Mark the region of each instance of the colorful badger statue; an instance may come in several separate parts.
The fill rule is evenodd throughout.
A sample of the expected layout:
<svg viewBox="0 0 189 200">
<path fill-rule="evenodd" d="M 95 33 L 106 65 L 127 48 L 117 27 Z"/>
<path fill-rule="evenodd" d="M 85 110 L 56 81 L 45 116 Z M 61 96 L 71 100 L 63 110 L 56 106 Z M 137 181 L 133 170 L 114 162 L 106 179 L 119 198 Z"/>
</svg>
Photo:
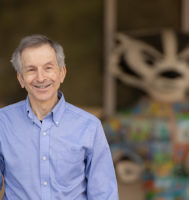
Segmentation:
<svg viewBox="0 0 189 200">
<path fill-rule="evenodd" d="M 105 122 L 104 126 L 111 148 L 118 177 L 125 183 L 132 182 L 142 178 L 147 192 L 146 199 L 153 200 L 168 200 L 172 199 L 189 200 L 189 100 L 189 34 L 180 33 L 169 29 L 160 31 L 123 33 L 116 34 L 115 47 L 112 52 L 110 63 L 110 69 L 113 76 L 127 85 L 133 86 L 145 92 L 148 97 L 148 101 L 141 101 L 131 109 L 123 114 L 118 114 Z"/>
</svg>

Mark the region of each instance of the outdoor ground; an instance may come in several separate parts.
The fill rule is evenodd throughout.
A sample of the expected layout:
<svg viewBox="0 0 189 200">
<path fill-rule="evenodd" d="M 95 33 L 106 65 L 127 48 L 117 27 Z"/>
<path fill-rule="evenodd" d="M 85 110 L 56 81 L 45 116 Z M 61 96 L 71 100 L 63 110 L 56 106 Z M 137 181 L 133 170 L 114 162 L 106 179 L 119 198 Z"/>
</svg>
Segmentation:
<svg viewBox="0 0 189 200">
<path fill-rule="evenodd" d="M 119 195 L 120 200 L 145 200 L 144 193 L 142 187 L 140 183 L 129 184 L 125 185 L 127 184 L 118 183 Z"/>
</svg>

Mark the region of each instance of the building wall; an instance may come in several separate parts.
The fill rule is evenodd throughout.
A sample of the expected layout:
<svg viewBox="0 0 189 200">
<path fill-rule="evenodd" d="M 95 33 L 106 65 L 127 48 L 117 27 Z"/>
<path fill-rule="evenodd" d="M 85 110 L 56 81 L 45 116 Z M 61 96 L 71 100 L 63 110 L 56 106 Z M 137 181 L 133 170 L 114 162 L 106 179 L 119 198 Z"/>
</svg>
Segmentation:
<svg viewBox="0 0 189 200">
<path fill-rule="evenodd" d="M 3 0 L 0 3 L 0 22 L 1 26 L 0 37 L 0 101 L 4 104 L 12 103 L 24 98 L 26 94 L 19 86 L 16 79 L 15 73 L 9 61 L 12 53 L 19 41 L 23 36 L 35 33 L 42 33 L 58 41 L 64 46 L 66 57 L 67 71 L 68 71 L 66 79 L 61 89 L 64 91 L 67 100 L 74 104 L 92 106 L 102 106 L 103 98 L 103 9 L 103 0 L 97 0 L 92 1 L 84 0 L 80 1 L 72 0 L 57 0 L 53 1 L 47 0 L 45 2 L 41 0 L 15 0 L 11 1 Z M 179 29 L 180 25 L 180 0 L 118 0 L 118 7 L 117 11 L 118 15 L 118 31 L 146 28 L 156 28 L 168 26 Z M 120 84 L 118 104 L 123 105 L 132 102 L 138 94 L 135 90 L 133 94 L 133 88 Z"/>
</svg>

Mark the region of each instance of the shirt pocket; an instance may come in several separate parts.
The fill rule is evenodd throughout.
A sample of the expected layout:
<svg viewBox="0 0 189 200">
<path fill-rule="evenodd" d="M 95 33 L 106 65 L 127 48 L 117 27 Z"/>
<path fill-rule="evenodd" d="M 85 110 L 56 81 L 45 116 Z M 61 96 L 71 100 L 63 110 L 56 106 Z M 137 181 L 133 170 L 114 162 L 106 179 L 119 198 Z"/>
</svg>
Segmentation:
<svg viewBox="0 0 189 200">
<path fill-rule="evenodd" d="M 78 179 L 78 181 L 84 177 L 84 171 L 85 167 L 84 160 L 84 150 L 76 150 L 74 150 L 70 149 L 59 152 L 57 152 L 56 157 L 56 175 L 55 173 L 57 183 L 63 186 L 67 187 L 73 185 L 73 183 L 77 182 Z"/>
</svg>

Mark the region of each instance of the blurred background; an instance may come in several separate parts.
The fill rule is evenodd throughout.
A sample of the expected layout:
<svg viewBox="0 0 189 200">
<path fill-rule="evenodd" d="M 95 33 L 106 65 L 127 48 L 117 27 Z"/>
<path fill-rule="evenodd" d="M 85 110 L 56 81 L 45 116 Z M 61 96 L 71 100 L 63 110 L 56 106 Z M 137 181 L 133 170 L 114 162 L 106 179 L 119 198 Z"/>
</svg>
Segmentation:
<svg viewBox="0 0 189 200">
<path fill-rule="evenodd" d="M 100 0 L 89 1 L 85 0 L 78 1 L 74 0 L 65 1 L 57 0 L 53 1 L 31 0 L 0 0 L 0 22 L 1 26 L 0 37 L 0 82 L 0 101 L 2 104 L 13 103 L 25 97 L 25 92 L 19 86 L 16 80 L 15 73 L 10 63 L 10 59 L 13 52 L 22 37 L 28 35 L 38 33 L 44 34 L 57 41 L 63 45 L 66 57 L 66 62 L 68 73 L 65 81 L 62 87 L 67 100 L 74 104 L 86 106 L 103 106 L 103 85 L 104 67 L 103 63 L 104 29 L 104 2 Z M 181 26 L 181 0 L 117 0 L 117 9 L 116 7 L 117 17 L 116 22 L 118 31 L 124 30 L 132 30 L 137 29 L 170 27 L 179 30 Z M 119 98 L 118 104 L 125 105 L 132 101 L 133 95 L 132 89 L 124 85 L 120 87 L 119 95 L 123 95 L 128 98 Z"/>
<path fill-rule="evenodd" d="M 46 35 L 62 44 L 65 50 L 67 70 L 68 72 L 63 88 L 67 100 L 74 104 L 89 105 L 102 105 L 102 85 L 103 69 L 102 65 L 103 27 L 103 3 L 101 0 L 97 0 L 90 2 L 86 0 L 78 1 L 72 0 L 66 1 L 54 0 L 56 1 L 28 0 L 2 0 L 0 3 L 0 22 L 1 26 L 0 39 L 0 54 L 0 78 L 1 82 L 0 87 L 0 100 L 2 104 L 13 103 L 25 97 L 25 92 L 19 86 L 16 80 L 15 73 L 9 61 L 14 50 L 23 36 L 38 33 Z"/>
<path fill-rule="evenodd" d="M 160 31 L 166 28 L 172 29 L 177 32 L 187 31 L 186 12 L 187 1 L 175 0 L 92 0 L 94 1 L 82 0 L 78 1 L 74 0 L 48 0 L 44 1 L 40 0 L 0 0 L 0 23 L 1 27 L 0 36 L 0 104 L 2 106 L 16 102 L 25 98 L 26 92 L 20 88 L 16 78 L 16 74 L 10 62 L 11 55 L 22 37 L 28 35 L 37 33 L 44 34 L 63 45 L 66 58 L 67 76 L 61 88 L 64 93 L 66 100 L 71 103 L 91 111 L 103 120 L 108 140 L 111 144 L 117 142 L 118 146 L 119 141 L 113 140 L 110 136 L 113 129 L 114 135 L 119 134 L 120 119 L 116 114 L 122 111 L 128 110 L 136 106 L 138 102 L 144 95 L 144 90 L 132 84 L 123 82 L 117 77 L 113 78 L 109 69 L 111 57 L 115 43 L 115 36 L 117 32 L 139 32 L 145 30 L 155 30 Z M 135 181 L 131 181 L 118 179 L 120 196 L 121 200 L 139 200 L 143 199 L 164 200 L 172 199 L 187 200 L 188 196 L 182 197 L 174 196 L 170 193 L 163 196 L 154 195 L 154 188 L 148 187 L 152 190 L 147 197 L 144 195 L 145 191 L 139 174 Z M 132 169 L 133 165 L 129 169 L 127 161 L 126 166 L 120 168 L 115 172 L 120 174 Z M 166 108 L 173 104 L 166 101 Z M 117 119 L 113 122 L 109 120 L 113 117 Z M 131 115 L 126 115 L 126 119 L 131 118 Z M 117 161 L 117 156 L 114 161 Z"/>
</svg>

